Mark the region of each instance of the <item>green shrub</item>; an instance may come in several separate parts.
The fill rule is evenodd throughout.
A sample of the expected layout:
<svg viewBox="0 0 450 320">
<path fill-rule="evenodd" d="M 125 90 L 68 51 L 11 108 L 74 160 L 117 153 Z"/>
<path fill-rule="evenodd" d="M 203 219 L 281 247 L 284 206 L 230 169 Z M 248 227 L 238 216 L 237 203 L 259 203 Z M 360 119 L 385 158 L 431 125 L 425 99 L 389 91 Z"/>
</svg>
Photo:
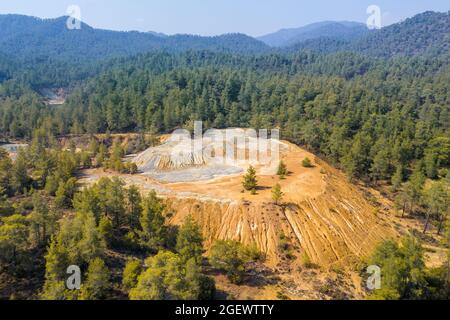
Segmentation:
<svg viewBox="0 0 450 320">
<path fill-rule="evenodd" d="M 311 161 L 307 156 L 302 162 L 302 166 L 306 168 L 312 168 L 313 166 L 312 162 Z"/>
</svg>

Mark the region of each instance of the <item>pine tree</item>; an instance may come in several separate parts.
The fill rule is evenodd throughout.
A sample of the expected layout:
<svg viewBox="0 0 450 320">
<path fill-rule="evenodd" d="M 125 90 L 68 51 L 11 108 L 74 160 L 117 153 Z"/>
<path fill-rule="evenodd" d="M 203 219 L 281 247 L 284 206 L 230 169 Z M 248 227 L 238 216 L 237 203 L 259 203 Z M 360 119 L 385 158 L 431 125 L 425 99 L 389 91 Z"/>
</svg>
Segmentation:
<svg viewBox="0 0 450 320">
<path fill-rule="evenodd" d="M 183 225 L 180 229 L 178 233 L 176 244 L 176 250 L 180 255 L 182 259 L 186 262 L 192 258 L 197 264 L 201 264 L 202 259 L 203 247 L 203 240 L 200 228 L 197 224 L 193 219 L 192 216 L 188 216 Z"/>
<path fill-rule="evenodd" d="M 147 197 L 143 199 L 142 204 L 143 209 L 141 214 L 140 221 L 141 229 L 139 233 L 140 239 L 141 244 L 149 249 L 155 250 L 161 247 L 165 242 L 166 235 L 167 229 L 165 225 L 165 219 L 163 215 L 165 207 L 154 191 L 152 191 Z"/>
<path fill-rule="evenodd" d="M 419 204 L 422 198 L 423 193 L 423 189 L 425 181 L 425 177 L 423 174 L 421 164 L 417 164 L 409 180 L 405 185 L 405 191 L 410 203 L 410 212 L 411 214 L 415 206 L 415 205 Z"/>
<path fill-rule="evenodd" d="M 255 260 L 252 254 L 251 250 L 249 250 L 240 243 L 236 241 L 224 241 L 220 240 L 215 242 L 211 248 L 209 260 L 212 267 L 226 272 L 228 277 L 231 282 L 238 284 L 242 281 L 245 274 L 245 266 L 249 261 Z"/>
<path fill-rule="evenodd" d="M 390 169 L 390 164 L 389 151 L 385 148 L 383 148 L 377 153 L 373 159 L 373 161 L 372 165 L 370 169 L 371 176 L 376 184 L 379 180 L 388 178 Z"/>
<path fill-rule="evenodd" d="M 425 202 L 428 209 L 427 214 L 427 218 L 425 224 L 424 231 L 422 232 L 426 233 L 429 225 L 430 219 L 432 215 L 436 217 L 438 221 L 438 229 L 437 233 L 440 234 L 442 230 L 444 224 L 447 219 L 448 214 L 450 205 L 449 201 L 450 195 L 443 182 L 439 181 L 434 183 L 425 193 Z"/>
<path fill-rule="evenodd" d="M 280 184 L 276 184 L 272 189 L 272 198 L 275 203 L 276 204 L 278 205 L 282 199 L 284 195 L 281 189 L 281 188 Z"/>
<path fill-rule="evenodd" d="M 105 240 L 107 244 L 111 245 L 113 241 L 114 237 L 114 228 L 110 220 L 107 216 L 102 216 L 99 221 L 98 230 L 100 234 Z"/>
<path fill-rule="evenodd" d="M 167 251 L 161 250 L 154 256 L 149 258 L 145 261 L 145 265 L 148 267 L 138 278 L 137 285 L 131 289 L 129 295 L 131 300 L 178 300 L 184 298 L 187 287 L 185 279 L 185 267 L 177 254 Z"/>
<path fill-rule="evenodd" d="M 141 274 L 142 270 L 142 263 L 140 260 L 136 259 L 129 259 L 127 262 L 123 271 L 122 284 L 126 290 L 129 290 L 137 285 L 139 275 Z"/>
<path fill-rule="evenodd" d="M 77 187 L 77 182 L 76 178 L 70 178 L 69 180 L 65 182 L 62 180 L 60 181 L 59 186 L 56 192 L 55 197 L 55 203 L 57 207 L 62 208 L 71 208 L 72 206 L 72 201 L 76 191 Z"/>
<path fill-rule="evenodd" d="M 369 170 L 370 159 L 369 158 L 369 150 L 372 142 L 369 136 L 365 133 L 358 133 L 353 140 L 350 149 L 344 155 L 341 160 L 343 166 L 350 179 L 356 178 L 366 174 Z"/>
<path fill-rule="evenodd" d="M 12 195 L 13 193 L 12 187 L 11 184 L 11 172 L 12 162 L 7 152 L 1 148 L 0 149 L 0 188 L 3 192 L 0 194 L 5 195 Z"/>
<path fill-rule="evenodd" d="M 48 176 L 46 180 L 45 188 L 45 192 L 50 196 L 55 196 L 59 186 L 59 182 L 58 178 L 54 175 L 53 174 L 49 176 Z"/>
<path fill-rule="evenodd" d="M 77 213 L 79 219 L 83 222 L 81 229 L 81 238 L 77 244 L 77 248 L 79 251 L 79 255 L 83 261 L 88 262 L 97 257 L 101 257 L 106 249 L 106 245 L 105 240 L 102 236 L 97 228 L 96 222 L 93 213 L 89 212 L 87 213 Z"/>
<path fill-rule="evenodd" d="M 248 174 L 244 175 L 243 182 L 243 186 L 245 190 L 255 192 L 257 187 L 257 183 L 256 172 L 255 168 L 252 166 L 250 166 L 247 171 L 247 173 Z"/>
<path fill-rule="evenodd" d="M 16 159 L 12 166 L 11 171 L 11 186 L 15 193 L 22 194 L 30 185 L 31 179 L 28 174 L 27 164 L 25 150 L 21 149 L 18 154 Z"/>
<path fill-rule="evenodd" d="M 108 151 L 106 146 L 103 143 L 99 145 L 98 152 L 96 155 L 95 160 L 97 167 L 103 167 L 108 156 Z"/>
<path fill-rule="evenodd" d="M 75 291 L 70 291 L 67 289 L 65 281 L 61 280 L 46 280 L 44 284 L 43 289 L 39 296 L 41 300 L 51 301 L 66 300 L 75 300 L 78 298 Z"/>
<path fill-rule="evenodd" d="M 403 167 L 400 165 L 399 164 L 396 168 L 395 172 L 391 179 L 391 182 L 393 191 L 397 191 L 401 187 L 403 180 Z"/>
<path fill-rule="evenodd" d="M 408 195 L 406 191 L 401 191 L 395 198 L 395 203 L 396 209 L 401 211 L 402 213 L 402 218 L 403 218 L 406 212 L 408 202 L 410 201 L 410 197 Z"/>
<path fill-rule="evenodd" d="M 65 278 L 67 268 L 70 264 L 67 249 L 60 245 L 55 236 L 53 236 L 46 254 L 45 257 L 46 262 L 45 267 L 45 280 L 43 289 L 39 297 L 44 300 L 67 300 L 71 296 L 66 288 Z"/>
<path fill-rule="evenodd" d="M 132 229 L 137 229 L 139 226 L 139 219 L 142 209 L 141 205 L 142 199 L 139 190 L 136 186 L 132 186 L 126 190 L 126 214 L 128 221 L 128 226 Z"/>
<path fill-rule="evenodd" d="M 385 241 L 377 248 L 369 263 L 378 266 L 384 270 L 383 275 L 383 288 L 375 290 L 370 299 L 420 299 L 423 293 L 425 285 L 424 272 L 425 265 L 423 258 L 423 248 L 415 238 L 408 237 L 401 240 L 401 246 L 392 241 Z"/>
<path fill-rule="evenodd" d="M 104 192 L 101 196 L 103 200 L 105 208 L 105 214 L 107 214 L 112 222 L 115 232 L 117 232 L 120 228 L 126 221 L 125 210 L 126 212 L 125 205 L 126 204 L 125 197 L 124 182 L 115 176 L 113 179 L 106 179 L 102 181 L 99 181 L 98 188 L 104 188 L 104 190 L 99 190 L 99 192 Z"/>
<path fill-rule="evenodd" d="M 48 238 L 54 231 L 56 227 L 56 217 L 50 213 L 48 207 L 43 198 L 38 192 L 34 192 L 32 199 L 33 205 L 33 210 L 30 216 L 31 228 L 35 242 L 40 245 L 41 244 L 45 244 Z"/>
<path fill-rule="evenodd" d="M 99 258 L 96 258 L 90 262 L 85 281 L 84 282 L 81 287 L 80 296 L 80 300 L 97 300 L 106 299 L 108 291 L 110 287 L 110 276 L 109 271 L 105 264 L 103 260 Z"/>
<path fill-rule="evenodd" d="M 439 159 L 437 154 L 435 153 L 429 152 L 425 154 L 424 160 L 424 164 L 427 177 L 431 179 L 436 179 L 438 176 Z"/>
<path fill-rule="evenodd" d="M 0 260 L 4 260 L 8 262 L 16 263 L 18 260 L 18 255 L 27 249 L 29 245 L 28 241 L 29 235 L 29 228 L 27 219 L 21 215 L 17 214 L 7 217 L 0 218 Z"/>
</svg>

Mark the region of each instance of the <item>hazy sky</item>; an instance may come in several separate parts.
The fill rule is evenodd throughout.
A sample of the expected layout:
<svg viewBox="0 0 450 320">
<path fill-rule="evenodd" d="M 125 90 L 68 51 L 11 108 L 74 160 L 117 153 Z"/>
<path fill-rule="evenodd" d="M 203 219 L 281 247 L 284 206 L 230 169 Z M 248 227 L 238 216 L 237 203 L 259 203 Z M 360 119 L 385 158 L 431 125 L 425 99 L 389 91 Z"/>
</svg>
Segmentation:
<svg viewBox="0 0 450 320">
<path fill-rule="evenodd" d="M 381 9 L 383 15 L 382 24 L 387 25 L 393 23 L 427 10 L 446 11 L 450 10 L 450 4 L 448 0 L 335 0 L 176 0 L 34 0 L 0 0 L 0 14 L 15 13 L 50 18 L 66 15 L 66 11 L 69 5 L 76 5 L 80 7 L 83 21 L 94 27 L 115 30 L 131 30 L 164 32 L 168 34 L 187 33 L 206 35 L 214 35 L 233 32 L 240 32 L 256 36 L 276 31 L 282 28 L 297 27 L 311 23 L 326 20 L 347 20 L 365 22 L 368 16 L 366 10 L 369 5 L 378 5 Z"/>
</svg>

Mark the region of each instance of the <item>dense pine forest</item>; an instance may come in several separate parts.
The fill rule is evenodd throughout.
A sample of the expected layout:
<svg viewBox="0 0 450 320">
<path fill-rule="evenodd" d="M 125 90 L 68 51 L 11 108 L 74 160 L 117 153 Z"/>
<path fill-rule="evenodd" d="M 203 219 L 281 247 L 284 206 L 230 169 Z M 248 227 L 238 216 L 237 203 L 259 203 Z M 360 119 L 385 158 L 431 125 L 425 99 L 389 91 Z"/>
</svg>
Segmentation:
<svg viewBox="0 0 450 320">
<path fill-rule="evenodd" d="M 5 141 L 24 141 L 31 145 L 12 162 L 4 152 L 0 153 L 0 238 L 2 279 L 34 292 L 32 298 L 55 299 L 93 299 L 116 298 L 153 299 L 208 299 L 214 296 L 214 280 L 202 271 L 202 235 L 194 222 L 188 219 L 178 231 L 164 225 L 164 203 L 153 193 L 144 199 L 135 188 L 126 189 L 119 180 L 104 180 L 90 189 L 77 190 L 75 178 L 79 169 L 100 166 L 131 172 L 135 169 L 121 167 L 119 159 L 127 153 L 107 137 L 119 133 L 137 133 L 136 152 L 152 144 L 145 136 L 166 133 L 178 128 L 191 128 L 194 121 L 202 120 L 205 129 L 234 127 L 279 128 L 282 138 L 306 148 L 345 172 L 351 181 L 384 188 L 404 212 L 414 213 L 437 226 L 439 233 L 449 234 L 448 210 L 450 167 L 450 63 L 450 18 L 448 13 L 427 12 L 392 26 L 344 39 L 327 38 L 313 39 L 286 48 L 271 48 L 263 43 L 242 35 L 231 35 L 207 39 L 185 36 L 168 37 L 99 31 L 83 25 L 83 33 L 74 36 L 69 31 L 59 32 L 64 20 L 42 21 L 12 16 L 0 17 L 0 138 Z M 242 281 L 242 264 L 262 258 L 256 250 L 232 242 L 218 241 L 208 257 L 212 268 L 224 269 L 233 283 Z M 379 296 L 383 298 L 448 298 L 448 284 L 439 283 L 444 269 L 413 283 L 408 290 L 395 287 Z M 81 265 L 88 281 L 77 295 L 65 289 L 63 280 L 67 263 Z M 60 137 L 86 135 L 92 138 L 89 149 L 80 154 L 57 145 Z M 47 105 L 39 90 L 44 88 L 65 88 L 69 94 L 63 105 Z M 123 276 L 104 270 L 115 261 L 107 251 L 116 250 L 135 255 L 123 267 Z M 390 242 L 373 257 L 382 265 L 390 254 L 401 260 L 403 249 Z M 159 288 L 154 281 L 159 272 L 167 274 Z M 20 293 L 3 291 L 1 298 L 11 298 Z M 30 281 L 16 280 L 31 272 L 34 278 Z M 94 139 L 95 134 L 106 134 L 105 140 Z M 30 42 L 33 32 L 42 36 Z M 412 243 L 411 250 L 421 250 Z M 177 277 L 169 277 L 177 269 Z M 24 29 L 36 31 L 15 32 Z"/>
</svg>

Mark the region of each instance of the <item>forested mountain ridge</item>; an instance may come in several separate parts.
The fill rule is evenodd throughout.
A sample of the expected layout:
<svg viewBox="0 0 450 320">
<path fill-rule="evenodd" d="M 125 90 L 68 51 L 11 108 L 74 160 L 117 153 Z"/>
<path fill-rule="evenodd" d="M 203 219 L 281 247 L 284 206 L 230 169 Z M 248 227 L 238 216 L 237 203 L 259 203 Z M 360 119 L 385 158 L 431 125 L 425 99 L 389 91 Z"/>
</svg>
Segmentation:
<svg viewBox="0 0 450 320">
<path fill-rule="evenodd" d="M 16 15 L 0 15 L 0 52 L 28 60 L 47 59 L 67 61 L 103 60 L 113 57 L 127 56 L 154 50 L 164 50 L 174 52 L 190 50 L 206 50 L 235 53 L 262 54 L 272 51 L 263 41 L 273 46 L 292 46 L 280 52 L 307 48 L 319 51 L 351 51 L 381 57 L 420 55 L 427 52 L 431 54 L 442 53 L 449 49 L 450 20 L 449 13 L 425 12 L 399 23 L 385 27 L 380 30 L 370 31 L 362 24 L 347 22 L 321 22 L 297 29 L 285 29 L 280 32 L 261 37 L 258 40 L 243 34 L 228 34 L 212 37 L 205 37 L 190 35 L 161 36 L 154 33 L 130 32 L 121 32 L 95 29 L 83 23 L 80 30 L 69 30 L 66 26 L 67 17 L 45 20 L 32 17 Z"/>
<path fill-rule="evenodd" d="M 330 52 L 345 51 L 358 52 L 366 55 L 378 57 L 387 58 L 398 56 L 407 56 L 424 55 L 435 56 L 447 53 L 450 49 L 450 17 L 449 12 L 444 13 L 428 11 L 417 15 L 402 22 L 385 27 L 379 30 L 375 30 L 356 38 L 352 40 L 328 37 L 324 37 L 317 39 L 310 39 L 302 43 L 292 46 L 287 50 L 294 51 L 302 49 L 309 49 L 321 52 Z"/>
<path fill-rule="evenodd" d="M 285 47 L 294 45 L 308 40 L 326 37 L 341 40 L 350 40 L 363 35 L 369 32 L 369 30 L 366 25 L 361 23 L 344 21 L 340 22 L 328 21 L 314 23 L 303 27 L 297 28 L 283 29 L 276 32 L 259 37 L 257 38 L 260 40 L 271 46 L 278 47 Z"/>
<path fill-rule="evenodd" d="M 0 83 L 5 80 L 12 79 L 36 88 L 47 87 L 65 87 L 92 76 L 109 67 L 109 61 L 116 58 L 133 56 L 139 53 L 154 51 L 181 52 L 192 50 L 206 50 L 216 52 L 226 52 L 244 54 L 266 53 L 270 48 L 262 42 L 242 34 L 228 34 L 212 37 L 205 37 L 190 35 L 161 36 L 153 33 L 133 32 L 121 32 L 95 29 L 82 22 L 80 30 L 69 30 L 66 25 L 67 17 L 62 17 L 54 19 L 41 19 L 27 16 L 15 15 L 0 15 Z"/>
<path fill-rule="evenodd" d="M 134 32 L 123 32 L 95 29 L 84 23 L 81 24 L 81 29 L 69 30 L 66 25 L 68 17 L 62 17 L 54 19 L 41 19 L 32 17 L 16 15 L 0 15 L 0 51 L 9 54 L 13 54 L 18 58 L 30 59 L 35 58 L 50 57 L 55 60 L 95 60 L 130 55 L 157 49 L 164 49 L 170 51 L 182 51 L 192 49 L 203 49 L 247 53 L 263 52 L 269 48 L 263 43 L 244 34 L 229 34 L 212 37 L 204 37 L 188 35 L 179 35 L 164 37 L 158 36 L 151 33 Z"/>
<path fill-rule="evenodd" d="M 423 54 L 433 55 L 435 56 L 444 53 L 450 52 L 450 12 L 444 13 L 426 12 L 407 19 L 400 23 L 389 26 L 373 33 L 356 42 L 354 46 L 357 51 L 383 57 L 388 57 L 400 55 L 405 56 L 411 56 Z"/>
<path fill-rule="evenodd" d="M 129 32 L 118 32 L 94 29 L 82 23 L 82 30 L 68 30 L 65 25 L 67 18 L 44 20 L 31 17 L 12 15 L 0 15 L 0 82 L 10 79 L 32 87 L 36 90 L 43 87 L 68 87 L 107 70 L 114 65 L 122 58 L 127 58 L 140 53 L 155 52 L 182 53 L 188 51 L 209 51 L 222 54 L 234 55 L 230 60 L 253 61 L 255 68 L 272 68 L 274 63 L 280 71 L 288 69 L 292 72 L 305 67 L 291 67 L 310 63 L 309 57 L 332 53 L 338 56 L 350 51 L 355 58 L 355 63 L 346 58 L 346 64 L 343 68 L 349 67 L 355 71 L 345 75 L 346 79 L 353 74 L 360 74 L 366 70 L 368 65 L 375 62 L 368 57 L 385 59 L 400 56 L 418 56 L 427 55 L 433 59 L 449 51 L 449 13 L 426 12 L 400 23 L 370 33 L 362 37 L 357 37 L 352 40 L 348 37 L 329 38 L 325 37 L 307 40 L 294 46 L 283 48 L 271 48 L 262 42 L 242 34 L 231 34 L 214 37 L 204 37 L 188 35 L 162 36 L 151 33 Z M 300 59 L 293 64 L 289 61 L 291 54 L 297 55 L 300 51 L 311 52 L 306 59 Z M 337 67 L 326 64 L 316 63 L 316 70 L 322 74 L 328 69 Z M 360 70 L 354 70 L 362 58 L 367 65 Z M 325 62 L 331 58 L 322 57 Z"/>
</svg>

